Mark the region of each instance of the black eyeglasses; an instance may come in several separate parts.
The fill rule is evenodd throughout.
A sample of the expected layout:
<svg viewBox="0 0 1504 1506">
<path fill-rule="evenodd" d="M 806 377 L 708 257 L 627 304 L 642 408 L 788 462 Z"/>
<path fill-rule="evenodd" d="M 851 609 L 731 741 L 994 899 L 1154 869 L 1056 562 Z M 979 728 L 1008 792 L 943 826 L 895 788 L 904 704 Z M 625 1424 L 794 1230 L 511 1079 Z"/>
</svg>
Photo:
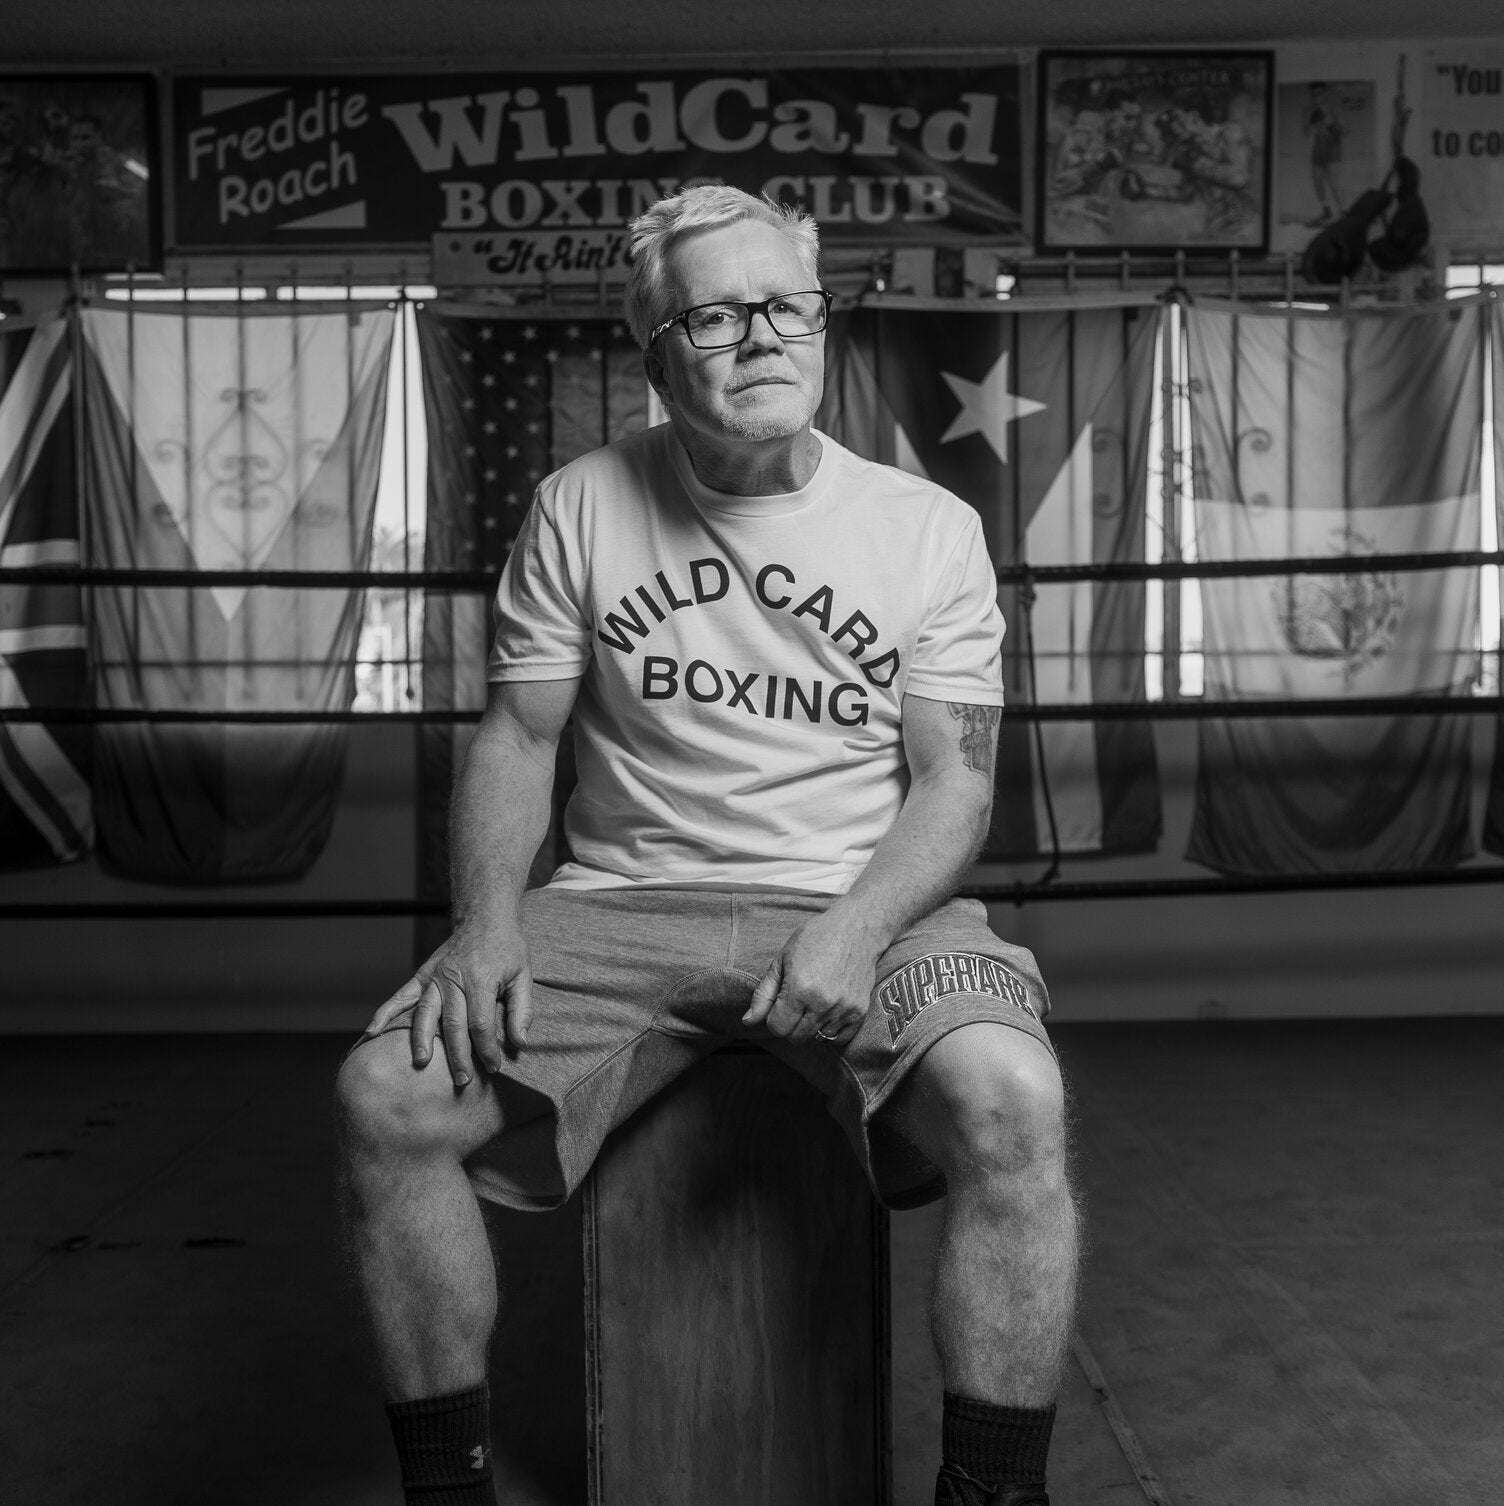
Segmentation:
<svg viewBox="0 0 1504 1506">
<path fill-rule="evenodd" d="M 696 306 L 679 312 L 656 327 L 649 336 L 649 346 L 675 324 L 682 324 L 691 344 L 700 349 L 726 348 L 740 344 L 747 336 L 754 316 L 762 313 L 774 332 L 784 338 L 800 338 L 815 335 L 825 329 L 833 294 L 822 289 L 777 294 L 760 302 L 723 301 Z"/>
</svg>

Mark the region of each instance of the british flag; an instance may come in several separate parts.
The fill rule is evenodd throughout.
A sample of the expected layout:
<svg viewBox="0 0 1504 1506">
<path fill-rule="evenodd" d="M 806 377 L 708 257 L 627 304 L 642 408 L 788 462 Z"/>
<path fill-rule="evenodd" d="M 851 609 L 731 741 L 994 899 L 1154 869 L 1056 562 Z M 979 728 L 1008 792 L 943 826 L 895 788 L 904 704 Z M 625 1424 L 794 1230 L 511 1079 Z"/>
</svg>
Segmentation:
<svg viewBox="0 0 1504 1506">
<path fill-rule="evenodd" d="M 66 320 L 58 317 L 7 325 L 0 333 L 0 567 L 78 564 L 80 547 L 73 437 L 70 345 Z M 73 860 L 92 848 L 93 828 L 89 782 L 89 730 L 85 727 L 12 720 L 0 724 L 0 866 L 25 867 Z M 29 582 L 0 586 L 0 707 L 26 709 L 82 706 L 88 703 L 89 687 L 81 590 L 77 585 Z"/>
</svg>

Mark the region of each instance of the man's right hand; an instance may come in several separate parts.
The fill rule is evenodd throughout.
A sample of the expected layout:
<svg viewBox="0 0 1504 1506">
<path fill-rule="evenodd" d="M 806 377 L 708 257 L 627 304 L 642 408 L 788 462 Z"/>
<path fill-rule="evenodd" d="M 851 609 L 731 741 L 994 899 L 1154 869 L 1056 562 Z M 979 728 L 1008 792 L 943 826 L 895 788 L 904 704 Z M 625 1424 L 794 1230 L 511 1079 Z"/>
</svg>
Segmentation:
<svg viewBox="0 0 1504 1506">
<path fill-rule="evenodd" d="M 507 1046 L 516 1052 L 524 1047 L 532 1013 L 531 976 L 526 943 L 517 924 L 464 925 L 454 932 L 378 1010 L 364 1033 L 377 1035 L 404 1011 L 411 1009 L 410 1040 L 414 1067 L 423 1068 L 430 1062 L 435 1036 L 442 1033 L 451 1075 L 460 1089 L 472 1079 L 474 1056 L 493 1073 L 504 1065 Z"/>
</svg>

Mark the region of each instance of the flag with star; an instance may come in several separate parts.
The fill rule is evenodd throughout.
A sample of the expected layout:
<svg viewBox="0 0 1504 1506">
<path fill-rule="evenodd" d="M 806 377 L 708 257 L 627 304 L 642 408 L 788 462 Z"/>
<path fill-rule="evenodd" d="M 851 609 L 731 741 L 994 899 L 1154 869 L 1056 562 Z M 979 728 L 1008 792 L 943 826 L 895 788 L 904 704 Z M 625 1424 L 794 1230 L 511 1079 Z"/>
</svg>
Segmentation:
<svg viewBox="0 0 1504 1506">
<path fill-rule="evenodd" d="M 7 566 L 77 565 L 80 555 L 74 452 L 70 347 L 65 319 L 53 316 L 34 323 L 8 320 L 0 337 L 0 564 Z M 0 724 L 0 866 L 33 867 L 76 859 L 93 845 L 93 819 L 88 781 L 90 739 L 86 727 L 14 721 Z M 77 585 L 30 583 L 0 586 L 0 707 L 80 707 L 88 703 L 88 679 L 81 593 Z"/>
<path fill-rule="evenodd" d="M 431 302 L 417 310 L 428 446 L 425 570 L 481 571 L 498 578 L 540 480 L 579 455 L 648 424 L 648 391 L 639 351 L 622 320 Z M 485 666 L 492 635 L 490 596 L 428 592 L 425 603 L 423 662 L 424 709 L 481 709 L 486 698 Z M 447 812 L 452 778 L 471 732 L 464 726 L 424 728 L 420 778 L 419 895 L 429 899 L 448 898 Z M 442 938 L 444 926 L 420 925 L 420 951 Z"/>
<path fill-rule="evenodd" d="M 1084 307 L 946 305 L 892 298 L 833 318 L 821 427 L 857 452 L 930 478 L 977 509 L 996 565 L 1054 565 L 1143 560 L 1150 410 L 1160 311 L 1145 301 Z M 1155 848 L 1163 828 L 1152 730 L 1144 721 L 1083 721 L 1004 724 L 1001 728 L 993 825 L 982 856 L 1000 860 L 1074 854 L 1143 852 Z M 1143 701 L 1145 587 L 1142 583 L 1084 582 L 1000 587 L 999 599 L 1008 627 L 1004 645 L 1004 687 L 1010 705 Z"/>
</svg>

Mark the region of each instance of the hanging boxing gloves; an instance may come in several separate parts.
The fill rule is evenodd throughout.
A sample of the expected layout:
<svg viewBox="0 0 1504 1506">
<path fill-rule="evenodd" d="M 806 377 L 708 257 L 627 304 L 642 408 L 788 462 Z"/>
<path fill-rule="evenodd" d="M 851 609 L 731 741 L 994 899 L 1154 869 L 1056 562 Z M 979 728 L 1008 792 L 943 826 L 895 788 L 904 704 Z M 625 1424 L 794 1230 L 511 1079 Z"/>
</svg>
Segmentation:
<svg viewBox="0 0 1504 1506">
<path fill-rule="evenodd" d="M 1393 174 L 1397 184 L 1393 211 L 1388 215 L 1383 233 L 1368 245 L 1368 253 L 1377 269 L 1387 273 L 1397 272 L 1414 265 L 1423 255 L 1429 239 L 1429 218 L 1419 194 L 1420 172 L 1415 162 L 1400 156 L 1394 163 Z"/>
<path fill-rule="evenodd" d="M 1423 256 L 1429 239 L 1429 219 L 1419 194 L 1420 170 L 1404 153 L 1404 138 L 1412 112 L 1405 95 L 1406 57 L 1399 57 L 1390 141 L 1393 163 L 1381 187 L 1361 194 L 1354 204 L 1308 244 L 1302 258 L 1302 276 L 1310 283 L 1332 286 L 1356 275 L 1367 256 L 1381 273 L 1398 273 L 1416 264 Z M 1383 216 L 1381 232 L 1370 241 L 1369 226 Z"/>
<path fill-rule="evenodd" d="M 1302 275 L 1309 282 L 1320 285 L 1334 285 L 1356 274 L 1361 267 L 1368 248 L 1368 227 L 1388 208 L 1392 196 L 1385 188 L 1366 191 L 1345 211 L 1308 244 L 1302 258 Z"/>
</svg>

